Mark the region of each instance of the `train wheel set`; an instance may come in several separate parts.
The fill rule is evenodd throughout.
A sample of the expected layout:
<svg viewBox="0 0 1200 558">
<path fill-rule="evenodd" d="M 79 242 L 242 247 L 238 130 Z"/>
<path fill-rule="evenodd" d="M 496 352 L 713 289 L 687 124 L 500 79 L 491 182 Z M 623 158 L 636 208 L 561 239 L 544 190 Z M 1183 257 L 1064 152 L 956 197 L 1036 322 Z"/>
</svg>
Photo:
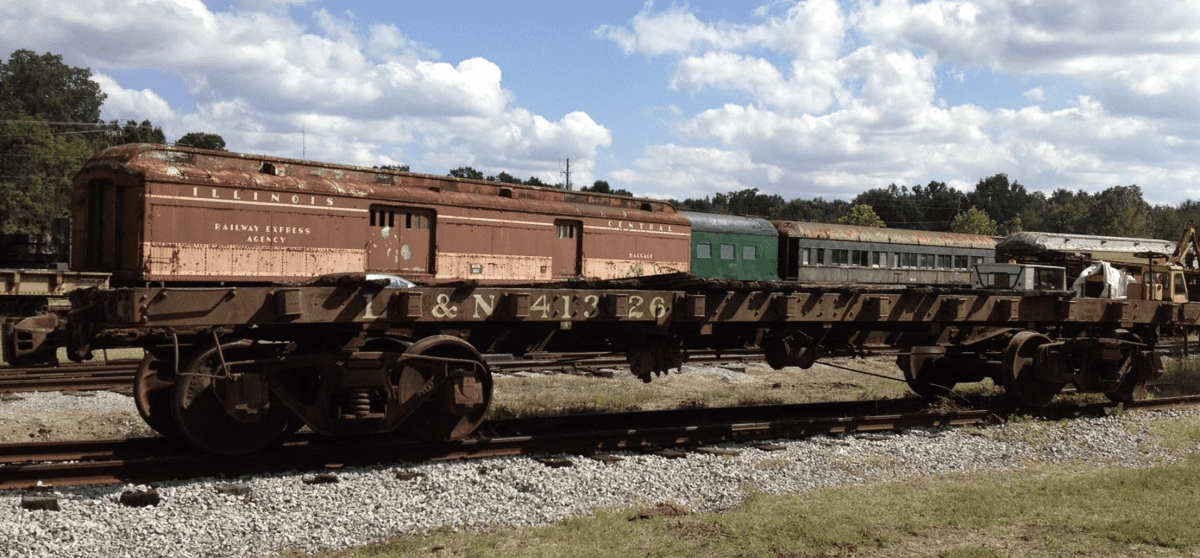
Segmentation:
<svg viewBox="0 0 1200 558">
<path fill-rule="evenodd" d="M 1066 385 L 1124 402 L 1136 397 L 1147 381 L 1161 374 L 1161 359 L 1154 347 L 1159 336 L 1200 323 L 1200 304 L 1076 298 L 1061 292 L 974 291 L 961 289 L 803 288 L 781 283 L 700 282 L 685 276 L 638 282 L 489 287 L 470 285 L 398 288 L 366 276 L 322 286 L 100 289 L 77 293 L 72 310 L 50 328 L 45 316 L 12 327 L 30 341 L 21 347 L 32 356 L 58 344 L 79 360 L 99 348 L 137 346 L 148 352 L 135 381 L 135 402 L 146 422 L 163 435 L 181 438 L 208 452 L 231 454 L 251 452 L 271 445 L 301 426 L 329 435 L 394 432 L 422 440 L 455 440 L 469 436 L 483 421 L 492 398 L 492 377 L 481 353 L 600 349 L 626 352 L 633 372 L 647 380 L 680 365 L 689 349 L 761 349 L 771 366 L 807 368 L 820 356 L 864 355 L 876 350 L 900 351 L 897 362 L 912 390 L 925 397 L 941 396 L 957 384 L 991 378 L 1019 403 L 1033 407 L 1044 406 Z"/>
<path fill-rule="evenodd" d="M 225 454 L 243 454 L 267 447 L 305 425 L 322 434 L 335 435 L 362 433 L 398 432 L 422 441 L 453 441 L 469 436 L 483 422 L 492 399 L 492 378 L 484 359 L 474 348 L 457 337 L 436 334 L 413 343 L 377 338 L 359 347 L 338 351 L 336 359 L 327 353 L 307 353 L 291 350 L 287 343 L 247 339 L 197 345 L 180 368 L 168 370 L 163 360 L 148 352 L 134 381 L 134 399 L 140 414 L 153 429 L 166 437 L 183 438 L 204 451 Z"/>
</svg>

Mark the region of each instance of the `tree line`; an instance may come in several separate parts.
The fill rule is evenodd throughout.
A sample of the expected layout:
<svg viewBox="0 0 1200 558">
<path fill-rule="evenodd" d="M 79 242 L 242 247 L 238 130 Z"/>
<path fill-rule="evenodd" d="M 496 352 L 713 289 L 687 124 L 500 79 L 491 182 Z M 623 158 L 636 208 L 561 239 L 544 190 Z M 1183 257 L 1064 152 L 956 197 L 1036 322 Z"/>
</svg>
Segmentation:
<svg viewBox="0 0 1200 558">
<path fill-rule="evenodd" d="M 759 193 L 756 188 L 698 199 L 687 199 L 677 203 L 678 207 L 700 211 L 760 216 L 767 218 L 855 224 L 906 229 L 998 235 L 1027 231 L 1148 238 L 1177 239 L 1184 225 L 1190 220 L 1200 222 L 1200 202 L 1189 200 L 1177 206 L 1151 205 L 1143 199 L 1142 192 L 1138 185 L 1113 186 L 1096 193 L 1081 192 L 1059 189 L 1049 194 L 1032 190 L 1000 173 L 979 181 L 972 192 L 962 192 L 939 182 L 909 187 L 894 185 L 863 192 L 850 201 L 814 199 L 785 200 L 780 196 Z"/>
<path fill-rule="evenodd" d="M 788 200 L 777 194 L 763 194 L 756 188 L 717 194 L 700 199 L 669 200 L 679 209 L 780 219 L 997 235 L 1023 231 L 1176 239 L 1187 220 L 1200 221 L 1200 201 L 1187 200 L 1178 206 L 1150 206 L 1137 185 L 1113 186 L 1094 194 L 1060 189 L 1048 194 L 1030 190 L 1001 173 L 979 181 L 972 192 L 962 192 L 934 180 L 925 185 L 891 185 L 862 192 L 851 201 L 797 198 Z M 0 234 L 44 232 L 53 218 L 70 211 L 71 177 L 94 152 L 115 145 L 137 142 L 166 143 L 162 129 L 148 121 L 101 121 L 100 110 L 106 96 L 92 79 L 90 69 L 67 66 L 59 55 L 18 50 L 0 65 Z M 535 176 L 522 180 L 504 171 L 491 176 L 470 167 L 450 169 L 448 176 L 545 187 L 560 187 L 564 184 L 546 184 Z M 191 131 L 174 143 L 212 149 L 225 149 L 225 141 L 217 134 Z M 579 191 L 632 196 L 628 190 L 612 187 L 607 181 L 597 180 Z M 407 166 L 380 167 L 408 171 Z"/>
</svg>

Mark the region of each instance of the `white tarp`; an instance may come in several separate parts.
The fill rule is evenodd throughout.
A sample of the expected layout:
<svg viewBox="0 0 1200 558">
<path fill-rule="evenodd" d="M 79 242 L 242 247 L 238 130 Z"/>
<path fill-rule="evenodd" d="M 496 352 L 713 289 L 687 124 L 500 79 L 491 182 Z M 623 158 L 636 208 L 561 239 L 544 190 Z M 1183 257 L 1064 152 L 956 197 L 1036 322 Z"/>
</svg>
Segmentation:
<svg viewBox="0 0 1200 558">
<path fill-rule="evenodd" d="M 1137 282 L 1135 278 L 1125 272 L 1114 267 L 1107 262 L 1102 261 L 1093 264 L 1082 271 L 1080 275 L 1074 282 L 1072 287 L 1077 296 L 1083 297 L 1083 288 L 1088 276 L 1102 274 L 1104 278 L 1105 287 L 1099 298 L 1123 299 L 1127 297 L 1127 289 L 1129 284 Z"/>
</svg>

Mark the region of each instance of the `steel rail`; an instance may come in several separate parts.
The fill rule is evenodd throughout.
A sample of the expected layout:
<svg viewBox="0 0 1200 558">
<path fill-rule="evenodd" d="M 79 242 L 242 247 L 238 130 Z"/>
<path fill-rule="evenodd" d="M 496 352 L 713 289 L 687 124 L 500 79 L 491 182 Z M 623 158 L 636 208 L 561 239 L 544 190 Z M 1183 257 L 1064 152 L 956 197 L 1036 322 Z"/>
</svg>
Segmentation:
<svg viewBox="0 0 1200 558">
<path fill-rule="evenodd" d="M 709 450 L 705 446 L 727 443 L 751 444 L 773 440 L 803 438 L 819 435 L 841 435 L 969 425 L 1000 421 L 1015 416 L 1034 416 L 1054 420 L 1110 414 L 1121 408 L 1128 410 L 1158 410 L 1200 405 L 1200 395 L 1138 402 L 1121 406 L 1107 404 L 1059 405 L 1044 409 L 1013 407 L 947 412 L 906 412 L 905 405 L 920 404 L 914 399 L 623 413 L 489 422 L 490 436 L 446 444 L 420 444 L 388 437 L 336 439 L 300 435 L 271 451 L 236 457 L 200 455 L 172 440 L 158 438 L 0 445 L 0 489 L 27 488 L 40 485 L 64 486 L 89 484 L 140 483 L 221 475 L 230 476 L 285 471 L 327 471 L 339 467 L 430 460 L 478 459 L 497 456 L 573 454 L 585 457 L 615 451 Z M 867 414 L 872 408 L 883 413 Z"/>
</svg>

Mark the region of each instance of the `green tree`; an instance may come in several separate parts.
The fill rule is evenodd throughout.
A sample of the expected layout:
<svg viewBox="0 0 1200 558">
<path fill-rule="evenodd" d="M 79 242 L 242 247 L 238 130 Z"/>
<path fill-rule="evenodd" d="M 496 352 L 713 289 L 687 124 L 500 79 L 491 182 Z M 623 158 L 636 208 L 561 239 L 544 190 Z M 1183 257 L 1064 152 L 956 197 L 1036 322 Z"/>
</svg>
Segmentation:
<svg viewBox="0 0 1200 558">
<path fill-rule="evenodd" d="M 3 155 L 0 159 L 0 234 L 44 232 L 52 219 L 67 212 L 70 206 L 71 178 L 93 151 L 83 136 L 58 134 L 44 121 L 28 119 L 0 122 L 0 145 Z"/>
<path fill-rule="evenodd" d="M 885 222 L 877 215 L 871 206 L 864 204 L 856 204 L 851 209 L 848 215 L 842 217 L 837 221 L 842 224 L 876 227 L 883 228 L 887 226 Z"/>
<path fill-rule="evenodd" d="M 160 127 L 156 127 L 148 120 L 143 120 L 140 124 L 133 120 L 129 120 L 123 125 L 114 120 L 103 126 L 105 144 L 97 148 L 133 143 L 165 143 L 165 136 Z"/>
<path fill-rule="evenodd" d="M 809 200 L 794 199 L 784 205 L 778 218 L 783 219 L 830 223 L 841 222 L 842 218 L 848 216 L 852 209 L 852 205 L 844 200 L 825 201 L 822 197 Z"/>
<path fill-rule="evenodd" d="M 1021 215 L 1031 207 L 1038 204 L 1038 196 L 1028 192 L 1024 186 L 1016 182 L 1010 182 L 1006 174 L 997 174 L 979 181 L 974 190 L 965 196 L 971 207 L 978 208 L 997 223 L 999 234 L 1005 235 L 1020 231 L 1022 222 Z"/>
<path fill-rule="evenodd" d="M 0 231 L 7 233 L 38 233 L 48 227 L 51 218 L 67 212 L 70 206 L 70 179 L 88 157 L 97 149 L 107 144 L 107 129 L 99 118 L 101 106 L 106 96 L 90 78 L 90 69 L 65 66 L 61 56 L 51 54 L 39 55 L 27 50 L 17 50 L 6 62 L 0 63 L 0 120 L 4 120 L 0 135 Z"/>
<path fill-rule="evenodd" d="M 852 201 L 853 205 L 863 204 L 871 206 L 889 227 L 907 229 L 937 231 L 948 231 L 955 217 L 967 204 L 965 195 L 941 182 L 932 181 L 925 186 L 918 185 L 911 187 L 892 185 L 885 189 L 875 189 L 862 193 Z"/>
<path fill-rule="evenodd" d="M 1093 201 L 1086 192 L 1078 193 L 1063 189 L 1058 189 L 1047 199 L 1046 208 L 1040 215 L 1041 226 L 1028 225 L 1026 230 L 1040 230 L 1045 232 L 1087 234 L 1096 234 L 1087 232 L 1090 228 L 1087 223 L 1088 217 Z"/>
<path fill-rule="evenodd" d="M 483 180 L 485 177 L 483 173 L 468 166 L 469 167 L 459 167 L 450 171 L 449 176 L 466 179 L 470 179 Z"/>
<path fill-rule="evenodd" d="M 56 123 L 93 124 L 100 121 L 100 109 L 106 96 L 92 79 L 88 68 L 74 68 L 63 63 L 62 56 L 49 53 L 40 56 L 30 50 L 18 50 L 11 55 L 7 63 L 0 64 L 0 110 L 7 119 L 24 116 Z"/>
<path fill-rule="evenodd" d="M 1145 238 L 1153 236 L 1154 228 L 1151 219 L 1151 206 L 1143 199 L 1140 187 L 1133 185 L 1111 187 L 1095 195 L 1086 219 L 1089 226 L 1087 233 L 1100 235 Z"/>
<path fill-rule="evenodd" d="M 225 141 L 221 136 L 217 134 L 198 132 L 191 132 L 178 139 L 175 143 L 178 145 L 186 145 L 198 148 L 223 151 L 227 148 Z"/>
<path fill-rule="evenodd" d="M 957 233 L 982 235 L 995 236 L 999 234 L 998 225 L 987 213 L 975 207 L 971 207 L 968 211 L 956 217 L 952 224 L 951 231 Z"/>
<path fill-rule="evenodd" d="M 522 180 L 506 172 L 500 172 L 493 180 L 503 183 L 512 184 L 522 184 Z"/>
<path fill-rule="evenodd" d="M 612 189 L 608 182 L 603 180 L 596 180 L 591 187 L 585 186 L 579 189 L 582 192 L 590 192 L 625 196 L 632 197 L 632 193 L 623 189 Z"/>
</svg>

